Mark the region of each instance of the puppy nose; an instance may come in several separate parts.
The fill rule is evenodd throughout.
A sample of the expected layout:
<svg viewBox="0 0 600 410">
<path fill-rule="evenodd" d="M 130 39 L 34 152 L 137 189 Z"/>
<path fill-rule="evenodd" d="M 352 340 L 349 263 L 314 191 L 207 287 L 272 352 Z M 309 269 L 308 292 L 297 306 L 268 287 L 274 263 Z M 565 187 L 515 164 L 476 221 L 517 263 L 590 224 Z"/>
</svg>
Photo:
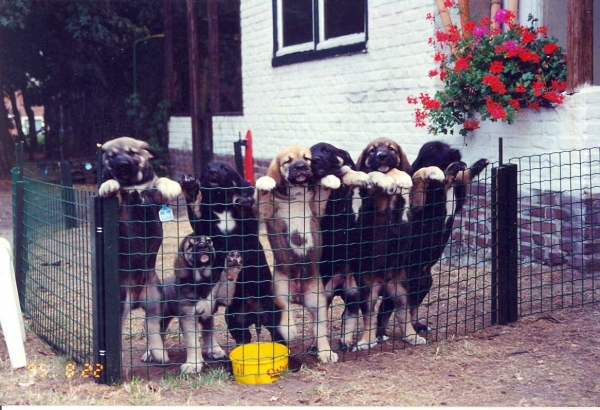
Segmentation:
<svg viewBox="0 0 600 410">
<path fill-rule="evenodd" d="M 386 159 L 388 155 L 387 154 L 387 153 L 383 151 L 379 151 L 381 152 L 378 152 L 376 156 L 377 156 L 378 159 Z"/>
</svg>

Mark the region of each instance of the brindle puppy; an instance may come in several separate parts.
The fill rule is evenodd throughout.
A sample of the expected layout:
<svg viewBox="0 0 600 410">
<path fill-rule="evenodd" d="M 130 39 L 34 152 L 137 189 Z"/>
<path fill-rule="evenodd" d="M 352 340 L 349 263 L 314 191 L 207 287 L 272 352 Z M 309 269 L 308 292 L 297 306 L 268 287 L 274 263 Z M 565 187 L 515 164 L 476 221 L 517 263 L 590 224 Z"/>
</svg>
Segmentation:
<svg viewBox="0 0 600 410">
<path fill-rule="evenodd" d="M 229 305 L 233 299 L 237 280 L 242 267 L 242 255 L 236 251 L 230 252 L 225 261 L 223 269 L 213 266 L 215 252 L 211 239 L 205 236 L 196 237 L 191 234 L 184 238 L 180 244 L 177 256 L 174 265 L 174 275 L 165 281 L 165 293 L 164 328 L 166 329 L 173 316 L 178 318 L 181 331 L 184 335 L 187 353 L 186 361 L 181 367 L 181 373 L 200 373 L 203 363 L 203 352 L 211 359 L 222 359 L 227 355 L 216 340 L 213 322 L 214 315 L 219 307 Z M 198 335 L 202 335 L 199 343 Z"/>
<path fill-rule="evenodd" d="M 164 348 L 161 333 L 162 302 L 163 298 L 160 280 L 155 270 L 157 254 L 162 242 L 163 230 L 158 215 L 161 205 L 173 200 L 181 193 L 179 184 L 166 178 L 157 178 L 149 161 L 153 158 L 150 147 L 146 142 L 127 137 L 121 137 L 102 144 L 103 160 L 102 176 L 103 181 L 98 192 L 101 197 L 117 196 L 119 200 L 119 265 L 121 312 L 122 323 L 132 309 L 143 308 L 146 315 L 146 329 L 148 340 L 148 350 L 142 357 L 142 361 L 156 361 L 164 364 L 170 360 Z"/>
</svg>

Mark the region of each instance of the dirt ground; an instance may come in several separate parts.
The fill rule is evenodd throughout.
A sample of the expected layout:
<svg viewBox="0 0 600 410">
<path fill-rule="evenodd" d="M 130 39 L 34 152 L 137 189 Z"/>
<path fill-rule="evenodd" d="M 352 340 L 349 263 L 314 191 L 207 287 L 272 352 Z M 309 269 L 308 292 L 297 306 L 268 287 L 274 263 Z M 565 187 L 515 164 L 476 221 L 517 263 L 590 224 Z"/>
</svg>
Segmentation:
<svg viewBox="0 0 600 410">
<path fill-rule="evenodd" d="M 594 304 L 579 308 L 573 308 L 527 317 L 510 326 L 494 326 L 471 334 L 421 346 L 361 355 L 337 364 L 304 366 L 298 371 L 284 374 L 280 381 L 269 385 L 243 385 L 233 382 L 225 371 L 213 370 L 203 374 L 201 378 L 180 376 L 150 381 L 135 379 L 118 386 L 105 386 L 94 383 L 80 367 L 72 368 L 69 359 L 56 354 L 31 332 L 27 332 L 26 352 L 29 364 L 27 368 L 11 369 L 4 336 L 0 332 L 0 405 L 144 405 L 321 406 L 600 406 L 600 305 Z M 12 219 L 9 181 L 0 181 L 0 235 L 12 241 Z"/>
</svg>

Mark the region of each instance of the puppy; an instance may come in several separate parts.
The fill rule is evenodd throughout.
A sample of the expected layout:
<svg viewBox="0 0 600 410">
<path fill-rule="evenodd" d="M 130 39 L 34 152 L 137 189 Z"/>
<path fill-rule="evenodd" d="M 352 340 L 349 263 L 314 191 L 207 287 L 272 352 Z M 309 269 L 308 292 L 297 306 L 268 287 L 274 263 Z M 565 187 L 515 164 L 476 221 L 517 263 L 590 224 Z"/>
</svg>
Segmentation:
<svg viewBox="0 0 600 410">
<path fill-rule="evenodd" d="M 422 146 L 416 159 L 412 165 L 412 170 L 411 174 L 422 168 L 433 166 L 445 171 L 453 163 L 461 162 L 462 156 L 459 150 L 451 147 L 447 144 L 441 141 L 432 141 L 426 143 Z M 489 164 L 489 159 L 481 158 L 468 168 L 458 172 L 453 185 L 453 194 L 454 198 L 453 205 L 454 210 L 449 210 L 448 214 L 453 216 L 460 212 L 465 201 L 467 185 L 475 179 Z"/>
<path fill-rule="evenodd" d="M 211 359 L 220 359 L 225 357 L 226 353 L 220 346 L 215 337 L 213 318 L 219 306 L 227 306 L 232 302 L 239 273 L 242 269 L 242 255 L 236 251 L 231 251 L 225 260 L 223 269 L 213 265 L 215 258 L 215 252 L 211 239 L 205 236 L 195 236 L 191 233 L 181 241 L 174 265 L 174 275 L 164 282 L 165 304 L 163 325 L 166 330 L 173 316 L 178 318 L 181 331 L 184 335 L 186 347 L 186 361 L 181 367 L 181 373 L 200 373 L 203 363 L 203 352 Z M 202 336 L 199 344 L 198 333 Z"/>
<path fill-rule="evenodd" d="M 374 322 L 375 305 L 380 296 L 389 301 L 396 313 L 397 320 L 406 341 L 412 345 L 425 344 L 426 340 L 418 335 L 409 319 L 409 302 L 408 298 L 406 260 L 409 248 L 410 234 L 410 225 L 409 198 L 412 181 L 408 173 L 410 165 L 404 152 L 398 144 L 387 138 L 378 138 L 367 145 L 360 155 L 357 165 L 357 170 L 366 172 L 373 182 L 373 189 L 361 189 L 362 204 L 358 222 L 362 241 L 357 257 L 355 270 L 356 278 L 360 291 L 361 305 L 364 321 L 364 330 L 355 350 L 367 349 L 377 344 L 377 328 Z"/>
<path fill-rule="evenodd" d="M 331 174 L 314 183 L 311 165 L 312 154 L 309 148 L 301 146 L 292 146 L 282 149 L 272 161 L 265 176 L 255 181 L 258 192 L 257 212 L 261 221 L 265 223 L 275 262 L 274 273 L 274 292 L 282 311 L 279 328 L 286 341 L 296 338 L 296 331 L 291 310 L 291 303 L 300 303 L 309 310 L 313 320 L 313 329 L 316 340 L 317 357 L 323 362 L 338 362 L 338 356 L 331 349 L 328 338 L 327 311 L 327 303 L 322 280 L 317 265 L 321 256 L 321 240 L 319 220 L 324 213 L 331 190 L 340 187 L 340 179 Z"/>
<path fill-rule="evenodd" d="M 258 235 L 259 223 L 254 213 L 253 207 L 255 203 L 254 188 L 228 163 L 213 161 L 205 166 L 199 181 L 191 175 L 183 176 L 180 181 L 186 200 L 189 219 L 196 236 L 206 235 L 211 237 L 215 251 L 215 266 L 222 266 L 231 250 L 241 252 L 244 262 L 244 266 L 239 276 L 233 301 L 227 306 L 225 318 L 230 332 L 237 344 L 251 343 L 252 335 L 249 329 L 254 324 L 258 334 L 263 325 L 268 329 L 274 341 L 283 341 L 283 336 L 277 332 L 281 311 L 275 302 L 271 273 Z"/>
<path fill-rule="evenodd" d="M 359 187 L 371 187 L 371 182 L 367 174 L 357 171 L 355 164 L 348 152 L 327 143 L 317 143 L 310 148 L 312 157 L 311 168 L 314 180 L 319 180 L 329 175 L 333 175 L 339 178 L 343 183 L 339 188 L 332 191 L 327 203 L 325 213 L 321 219 L 320 224 L 322 235 L 322 252 L 319 264 L 319 270 L 325 286 L 328 307 L 335 296 L 339 296 L 345 301 L 345 308 L 342 317 L 342 334 L 339 347 L 344 350 L 349 348 L 353 342 L 355 327 L 346 332 L 346 323 L 357 323 L 359 311 L 359 305 L 358 288 L 352 270 L 352 258 L 357 254 L 356 249 L 361 239 L 357 224 L 361 201 Z"/>
<path fill-rule="evenodd" d="M 163 230 L 158 215 L 161 205 L 173 200 L 181 193 L 179 184 L 166 178 L 157 178 L 149 161 L 153 158 L 150 146 L 145 142 L 127 137 L 121 137 L 102 144 L 102 174 L 103 182 L 99 189 L 99 196 L 104 197 L 117 196 L 119 201 L 119 249 L 120 307 L 122 323 L 132 309 L 140 307 L 146 312 L 146 330 L 148 337 L 148 351 L 143 355 L 142 360 L 166 363 L 169 359 L 162 342 L 161 331 L 162 302 L 163 298 L 160 280 L 155 270 L 157 254 L 162 242 Z"/>
<path fill-rule="evenodd" d="M 430 330 L 427 325 L 419 322 L 417 316 L 418 308 L 432 287 L 431 269 L 439 260 L 452 231 L 455 217 L 462 209 L 466 196 L 467 185 L 485 169 L 490 162 L 484 158 L 475 162 L 469 170 L 461 158 L 461 152 L 440 141 L 433 141 L 424 144 L 420 150 L 417 158 L 412 165 L 412 176 L 414 185 L 411 194 L 411 225 L 412 237 L 409 257 L 407 265 L 410 279 L 408 283 L 412 326 L 420 333 Z M 385 330 L 393 305 L 384 299 L 378 319 L 378 337 L 385 339 Z"/>
</svg>

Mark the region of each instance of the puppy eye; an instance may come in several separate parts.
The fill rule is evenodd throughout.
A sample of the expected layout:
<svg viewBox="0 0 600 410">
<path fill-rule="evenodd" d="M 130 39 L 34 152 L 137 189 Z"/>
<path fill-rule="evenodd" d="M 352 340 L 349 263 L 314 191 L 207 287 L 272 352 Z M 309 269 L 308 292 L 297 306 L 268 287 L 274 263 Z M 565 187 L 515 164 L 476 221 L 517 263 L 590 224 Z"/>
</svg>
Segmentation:
<svg viewBox="0 0 600 410">
<path fill-rule="evenodd" d="M 370 151 L 370 153 L 374 153 L 376 151 L 376 147 L 373 147 Z"/>
<path fill-rule="evenodd" d="M 304 155 L 304 159 L 306 162 L 310 162 L 311 160 L 311 158 L 309 158 L 305 156 Z"/>
<path fill-rule="evenodd" d="M 388 149 L 393 152 L 395 152 L 395 149 L 391 146 L 389 146 Z"/>
<path fill-rule="evenodd" d="M 290 164 L 292 162 L 292 158 L 290 157 L 282 164 Z"/>
</svg>

